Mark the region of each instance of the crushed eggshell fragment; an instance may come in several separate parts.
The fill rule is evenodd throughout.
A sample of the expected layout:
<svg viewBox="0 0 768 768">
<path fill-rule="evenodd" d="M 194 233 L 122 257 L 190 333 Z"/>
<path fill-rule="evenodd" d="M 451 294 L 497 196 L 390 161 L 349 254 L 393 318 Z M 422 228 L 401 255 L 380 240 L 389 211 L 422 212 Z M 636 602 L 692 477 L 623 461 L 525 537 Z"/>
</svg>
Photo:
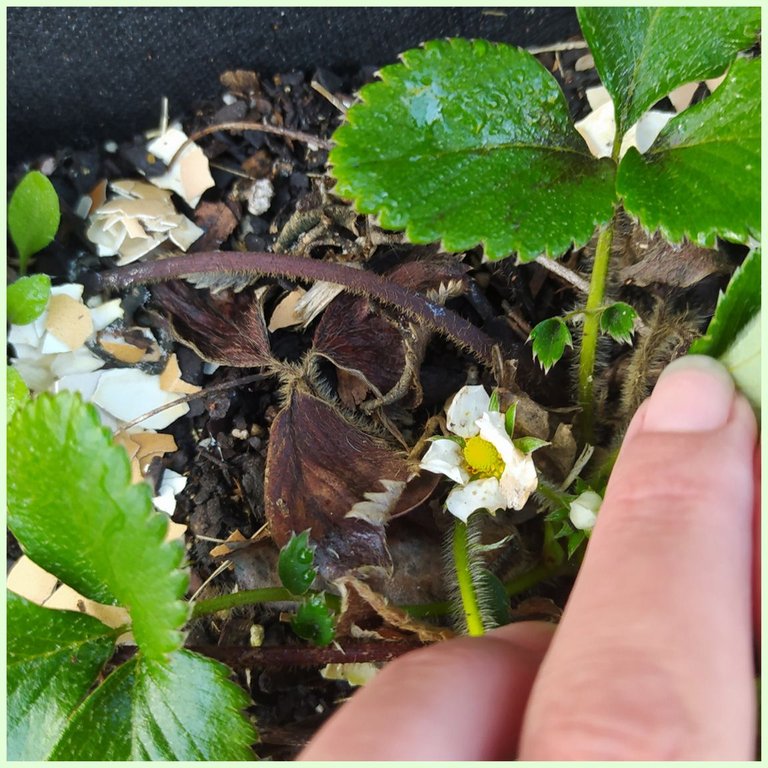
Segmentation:
<svg viewBox="0 0 768 768">
<path fill-rule="evenodd" d="M 274 193 L 274 189 L 270 178 L 255 179 L 250 187 L 247 197 L 247 209 L 253 216 L 258 216 L 268 211 Z"/>
<path fill-rule="evenodd" d="M 268 327 L 270 332 L 285 328 L 296 326 L 303 322 L 302 317 L 296 311 L 296 306 L 306 293 L 306 289 L 298 288 L 290 292 L 280 300 L 273 310 Z"/>
<path fill-rule="evenodd" d="M 193 394 L 201 391 L 201 387 L 188 383 L 181 378 L 181 373 L 177 357 L 174 352 L 169 358 L 166 367 L 160 375 L 160 386 L 164 391 L 182 394 Z"/>
<path fill-rule="evenodd" d="M 183 490 L 187 483 L 187 478 L 172 470 L 165 469 L 163 473 L 157 496 L 153 497 L 152 502 L 155 508 L 165 513 L 171 517 L 175 511 L 176 505 L 176 496 Z"/>
<path fill-rule="evenodd" d="M 215 184 L 210 172 L 207 158 L 200 147 L 193 143 L 189 143 L 164 174 L 150 178 L 151 183 L 162 189 L 167 189 L 177 193 L 192 209 L 196 206 L 204 192 Z M 147 150 L 166 164 L 170 163 L 176 153 L 187 140 L 187 135 L 177 127 L 172 126 L 162 135 L 147 145 Z"/>
<path fill-rule="evenodd" d="M 379 665 L 369 662 L 357 663 L 332 663 L 328 664 L 320 670 L 321 676 L 328 680 L 342 680 L 347 682 L 353 686 L 361 686 L 370 682 L 380 670 Z"/>
</svg>

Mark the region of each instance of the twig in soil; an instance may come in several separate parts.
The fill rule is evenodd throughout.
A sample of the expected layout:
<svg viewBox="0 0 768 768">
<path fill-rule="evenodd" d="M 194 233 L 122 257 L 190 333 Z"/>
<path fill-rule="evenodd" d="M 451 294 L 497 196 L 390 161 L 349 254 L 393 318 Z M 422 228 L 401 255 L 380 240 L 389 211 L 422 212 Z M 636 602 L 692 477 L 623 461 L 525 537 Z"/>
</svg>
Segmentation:
<svg viewBox="0 0 768 768">
<path fill-rule="evenodd" d="M 235 121 L 215 124 L 199 130 L 190 135 L 174 154 L 167 164 L 168 168 L 172 167 L 187 146 L 203 137 L 219 131 L 257 131 L 277 135 L 287 139 L 299 141 L 323 149 L 330 150 L 333 146 L 331 142 L 310 134 L 281 127 L 253 121 Z"/>
<path fill-rule="evenodd" d="M 201 585 L 190 598 L 190 602 L 194 602 L 203 590 L 219 575 L 229 568 L 231 564 L 231 560 L 226 560 L 219 565 Z"/>
<path fill-rule="evenodd" d="M 578 40 L 576 41 L 569 41 L 541 46 L 528 47 L 524 50 L 533 55 L 537 55 L 545 53 L 552 53 L 565 51 L 585 49 L 589 47 L 585 40 Z"/>
<path fill-rule="evenodd" d="M 489 367 L 493 366 L 493 350 L 495 343 L 489 336 L 461 316 L 416 292 L 403 287 L 370 271 L 355 269 L 343 265 L 289 255 L 264 252 L 225 252 L 215 251 L 197 253 L 150 262 L 143 262 L 99 273 L 98 277 L 104 289 L 122 289 L 130 285 L 177 279 L 196 273 L 259 274 L 266 277 L 328 282 L 342 286 L 351 293 L 368 297 L 398 310 L 410 318 L 445 336 Z"/>
<path fill-rule="evenodd" d="M 590 286 L 588 281 L 583 278 L 579 274 L 553 259 L 543 256 L 538 256 L 535 260 L 538 264 L 560 277 L 579 291 L 584 294 L 588 294 Z"/>
<path fill-rule="evenodd" d="M 206 396 L 231 389 L 251 383 L 269 378 L 269 374 L 262 374 L 260 373 L 238 378 L 231 381 L 205 388 L 198 392 L 184 395 L 173 401 L 158 407 L 123 425 L 115 431 L 114 436 L 118 435 L 139 424 L 149 418 L 177 405 L 189 402 L 206 397 Z"/>
<path fill-rule="evenodd" d="M 310 86 L 336 108 L 340 112 L 345 116 L 347 112 L 347 106 L 342 101 L 329 91 L 320 83 L 312 79 Z"/>
</svg>

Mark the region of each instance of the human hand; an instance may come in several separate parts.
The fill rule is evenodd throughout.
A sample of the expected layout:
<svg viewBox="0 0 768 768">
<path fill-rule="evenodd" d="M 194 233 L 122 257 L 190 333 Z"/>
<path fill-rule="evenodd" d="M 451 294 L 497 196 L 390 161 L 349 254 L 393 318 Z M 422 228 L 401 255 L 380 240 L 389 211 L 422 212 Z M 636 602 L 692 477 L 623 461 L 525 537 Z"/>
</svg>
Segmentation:
<svg viewBox="0 0 768 768">
<path fill-rule="evenodd" d="M 712 359 L 692 356 L 671 364 L 633 419 L 621 449 L 585 558 L 558 628 L 534 621 L 508 625 L 479 638 L 464 637 L 410 653 L 391 663 L 334 715 L 299 756 L 301 760 L 652 760 L 754 760 L 756 708 L 753 659 L 753 628 L 757 631 L 757 559 L 759 492 L 755 418 L 724 369 Z"/>
</svg>

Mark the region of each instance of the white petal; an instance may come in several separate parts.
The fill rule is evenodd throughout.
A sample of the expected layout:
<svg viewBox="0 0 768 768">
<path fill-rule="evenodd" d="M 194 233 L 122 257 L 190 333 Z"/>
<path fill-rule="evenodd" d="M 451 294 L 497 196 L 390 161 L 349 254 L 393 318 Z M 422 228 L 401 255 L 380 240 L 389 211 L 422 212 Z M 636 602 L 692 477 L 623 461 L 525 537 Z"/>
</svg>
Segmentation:
<svg viewBox="0 0 768 768">
<path fill-rule="evenodd" d="M 524 454 L 512 446 L 518 457 L 513 461 L 506 461 L 505 469 L 500 481 L 501 490 L 509 507 L 516 510 L 522 509 L 531 494 L 537 488 L 538 478 L 531 454 Z"/>
<path fill-rule="evenodd" d="M 449 512 L 462 521 L 466 522 L 470 514 L 479 509 L 487 509 L 490 513 L 507 507 L 506 501 L 501 491 L 498 480 L 494 477 L 472 481 L 463 486 L 457 486 L 450 493 L 446 501 L 446 506 Z"/>
<path fill-rule="evenodd" d="M 443 474 L 458 483 L 463 484 L 469 480 L 469 474 L 462 466 L 462 456 L 461 447 L 453 441 L 448 439 L 438 439 L 432 443 L 420 463 L 420 468 L 438 474 Z"/>
<path fill-rule="evenodd" d="M 519 453 L 512 442 L 506 431 L 505 424 L 505 417 L 499 412 L 485 412 L 476 422 L 476 426 L 480 437 L 485 440 L 491 443 L 498 452 L 504 462 L 513 461 L 517 460 Z"/>
<path fill-rule="evenodd" d="M 466 438 L 478 435 L 478 429 L 475 423 L 489 407 L 490 397 L 483 386 L 465 386 L 456 393 L 446 411 L 448 430 L 459 436 Z"/>
</svg>

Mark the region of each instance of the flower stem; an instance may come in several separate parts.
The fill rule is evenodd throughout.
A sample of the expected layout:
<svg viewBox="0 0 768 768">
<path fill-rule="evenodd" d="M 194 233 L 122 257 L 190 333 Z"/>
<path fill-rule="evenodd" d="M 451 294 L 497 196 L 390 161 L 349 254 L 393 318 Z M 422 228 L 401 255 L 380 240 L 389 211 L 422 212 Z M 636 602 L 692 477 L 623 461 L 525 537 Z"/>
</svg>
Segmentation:
<svg viewBox="0 0 768 768">
<path fill-rule="evenodd" d="M 224 610 L 228 610 L 240 606 L 271 602 L 296 601 L 298 598 L 285 588 L 278 587 L 242 591 L 223 595 L 212 598 L 196 601 L 193 606 L 191 619 L 197 618 Z M 336 595 L 324 594 L 327 606 L 336 610 L 340 607 L 340 600 Z"/>
<path fill-rule="evenodd" d="M 455 569 L 467 627 L 467 633 L 471 636 L 481 636 L 485 634 L 476 593 L 472 578 L 470 567 L 470 558 L 468 546 L 468 525 L 457 519 L 454 524 L 453 537 L 453 552 Z"/>
<path fill-rule="evenodd" d="M 580 351 L 578 379 L 578 399 L 581 410 L 582 439 L 590 443 L 594 443 L 594 413 L 593 382 L 597 343 L 599 335 L 599 313 L 594 311 L 602 305 L 604 295 L 614 229 L 613 218 L 601 231 L 598 238 L 590 284 L 590 288 L 584 313 L 582 341 Z"/>
</svg>

